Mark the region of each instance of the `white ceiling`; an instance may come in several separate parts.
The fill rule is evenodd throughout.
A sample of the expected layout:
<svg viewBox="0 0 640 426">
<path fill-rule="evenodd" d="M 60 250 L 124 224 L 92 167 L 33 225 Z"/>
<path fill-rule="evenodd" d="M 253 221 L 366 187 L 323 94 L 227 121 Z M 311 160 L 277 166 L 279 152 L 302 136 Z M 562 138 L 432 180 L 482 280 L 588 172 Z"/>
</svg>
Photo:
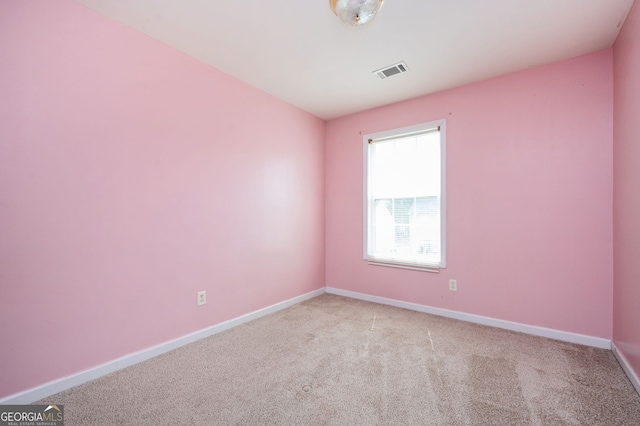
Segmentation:
<svg viewBox="0 0 640 426">
<path fill-rule="evenodd" d="M 329 8 L 329 0 L 229 0 L 75 0 L 239 79 L 323 119 L 328 119 L 576 56 L 612 46 L 634 0 L 387 0 L 375 19 L 370 24 L 356 28 L 341 23 Z M 382 80 L 373 75 L 372 71 L 404 60 L 411 71 Z"/>
</svg>

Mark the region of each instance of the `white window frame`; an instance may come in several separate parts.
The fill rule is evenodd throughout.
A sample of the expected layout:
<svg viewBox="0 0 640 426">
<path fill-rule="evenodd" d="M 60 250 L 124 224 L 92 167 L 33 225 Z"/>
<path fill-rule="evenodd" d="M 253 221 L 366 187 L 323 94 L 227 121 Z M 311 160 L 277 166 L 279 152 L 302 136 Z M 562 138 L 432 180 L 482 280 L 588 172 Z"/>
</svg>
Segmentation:
<svg viewBox="0 0 640 426">
<path fill-rule="evenodd" d="M 441 269 L 446 268 L 446 149 L 446 120 L 442 119 L 410 126 L 369 134 L 363 136 L 364 182 L 363 205 L 364 219 L 363 223 L 364 239 L 363 251 L 365 259 L 369 264 L 432 272 L 437 272 Z M 368 247 L 370 212 L 369 191 L 368 187 L 369 175 L 369 151 L 370 141 L 407 136 L 413 133 L 421 133 L 439 127 L 440 137 L 441 185 L 440 202 L 440 230 L 441 242 L 440 247 L 441 255 L 440 264 L 427 264 L 405 263 L 390 259 L 388 261 L 377 258 L 371 258 L 368 254 Z"/>
</svg>

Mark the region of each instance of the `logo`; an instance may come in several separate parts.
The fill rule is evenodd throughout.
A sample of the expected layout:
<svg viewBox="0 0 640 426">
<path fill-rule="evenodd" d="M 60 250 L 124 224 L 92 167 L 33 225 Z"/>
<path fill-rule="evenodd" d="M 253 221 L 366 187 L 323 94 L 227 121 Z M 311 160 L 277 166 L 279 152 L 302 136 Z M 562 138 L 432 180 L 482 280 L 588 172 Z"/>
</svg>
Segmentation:
<svg viewBox="0 0 640 426">
<path fill-rule="evenodd" d="M 0 426 L 64 426 L 64 405 L 0 405 Z"/>
</svg>

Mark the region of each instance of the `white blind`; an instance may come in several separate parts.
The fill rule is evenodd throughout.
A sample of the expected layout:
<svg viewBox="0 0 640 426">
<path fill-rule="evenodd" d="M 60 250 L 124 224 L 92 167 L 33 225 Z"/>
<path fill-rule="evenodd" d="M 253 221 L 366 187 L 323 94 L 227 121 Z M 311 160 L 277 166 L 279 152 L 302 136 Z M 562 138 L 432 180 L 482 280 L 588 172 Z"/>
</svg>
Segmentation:
<svg viewBox="0 0 640 426">
<path fill-rule="evenodd" d="M 368 202 L 368 219 L 367 258 L 373 261 L 398 263 L 414 266 L 438 267 L 441 260 L 441 139 L 439 127 L 411 134 L 370 140 L 369 145 L 367 198 Z"/>
</svg>

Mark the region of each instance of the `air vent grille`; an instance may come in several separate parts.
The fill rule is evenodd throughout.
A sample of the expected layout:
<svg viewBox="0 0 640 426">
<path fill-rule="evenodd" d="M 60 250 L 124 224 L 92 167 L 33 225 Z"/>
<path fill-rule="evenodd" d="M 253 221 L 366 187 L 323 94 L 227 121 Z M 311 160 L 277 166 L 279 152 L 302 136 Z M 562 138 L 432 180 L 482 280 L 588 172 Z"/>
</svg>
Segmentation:
<svg viewBox="0 0 640 426">
<path fill-rule="evenodd" d="M 401 62 L 372 72 L 380 79 L 385 79 L 392 76 L 403 73 L 409 70 L 405 62 Z"/>
</svg>

